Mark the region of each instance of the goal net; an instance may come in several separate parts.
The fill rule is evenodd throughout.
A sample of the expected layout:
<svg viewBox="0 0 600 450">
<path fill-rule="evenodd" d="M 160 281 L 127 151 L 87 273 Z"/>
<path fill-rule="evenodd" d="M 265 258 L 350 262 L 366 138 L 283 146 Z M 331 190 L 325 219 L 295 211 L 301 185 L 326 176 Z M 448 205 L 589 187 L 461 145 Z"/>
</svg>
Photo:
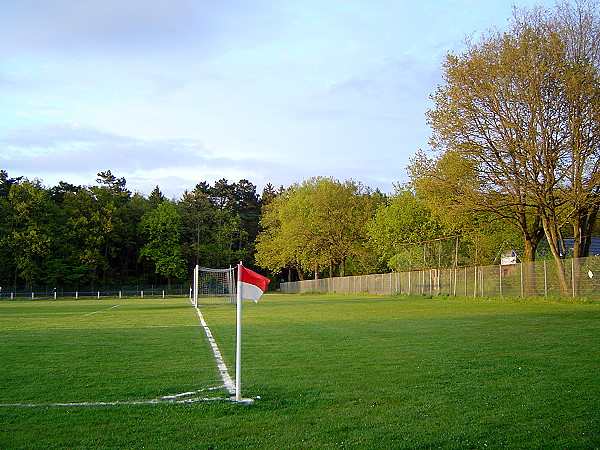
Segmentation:
<svg viewBox="0 0 600 450">
<path fill-rule="evenodd" d="M 193 283 L 191 295 L 191 300 L 195 307 L 201 306 L 236 305 L 236 287 L 235 268 L 219 269 L 208 268 L 195 266 L 193 276 Z"/>
</svg>

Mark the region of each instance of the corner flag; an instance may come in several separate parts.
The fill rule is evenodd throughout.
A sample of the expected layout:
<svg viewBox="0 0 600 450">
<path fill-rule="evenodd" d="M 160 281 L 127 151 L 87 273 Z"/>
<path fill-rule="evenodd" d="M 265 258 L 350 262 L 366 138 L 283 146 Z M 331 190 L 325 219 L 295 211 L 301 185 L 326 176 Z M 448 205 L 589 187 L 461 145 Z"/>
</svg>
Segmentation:
<svg viewBox="0 0 600 450">
<path fill-rule="evenodd" d="M 242 299 L 252 300 L 257 302 L 265 290 L 270 281 L 269 279 L 246 268 L 241 263 L 237 267 L 238 271 L 237 282 L 236 343 L 236 393 L 235 398 L 237 402 L 244 402 L 241 393 L 241 347 L 242 325 Z"/>
<path fill-rule="evenodd" d="M 239 264 L 238 267 L 238 292 L 239 298 L 250 300 L 257 302 L 266 289 L 270 281 L 268 278 L 263 276 L 244 267 L 243 265 Z"/>
</svg>

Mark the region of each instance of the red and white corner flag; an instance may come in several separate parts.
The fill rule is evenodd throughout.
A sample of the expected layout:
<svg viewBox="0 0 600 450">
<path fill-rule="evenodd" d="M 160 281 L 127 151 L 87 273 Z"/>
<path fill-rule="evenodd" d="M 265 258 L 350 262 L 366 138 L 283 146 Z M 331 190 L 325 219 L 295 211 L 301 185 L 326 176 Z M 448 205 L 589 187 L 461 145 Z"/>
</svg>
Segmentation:
<svg viewBox="0 0 600 450">
<path fill-rule="evenodd" d="M 238 295 L 240 299 L 254 300 L 256 303 L 266 289 L 270 281 L 269 278 L 263 276 L 245 267 L 239 263 L 238 268 Z"/>
</svg>

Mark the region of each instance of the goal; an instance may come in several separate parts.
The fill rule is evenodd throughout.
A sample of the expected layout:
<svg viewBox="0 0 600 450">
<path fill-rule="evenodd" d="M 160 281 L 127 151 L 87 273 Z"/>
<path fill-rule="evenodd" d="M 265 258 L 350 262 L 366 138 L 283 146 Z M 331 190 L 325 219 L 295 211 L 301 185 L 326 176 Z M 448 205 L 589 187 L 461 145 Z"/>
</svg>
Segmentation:
<svg viewBox="0 0 600 450">
<path fill-rule="evenodd" d="M 193 284 L 191 294 L 191 300 L 195 307 L 201 306 L 236 305 L 236 289 L 235 268 L 217 269 L 201 267 L 197 265 L 194 269 L 193 278 Z"/>
</svg>

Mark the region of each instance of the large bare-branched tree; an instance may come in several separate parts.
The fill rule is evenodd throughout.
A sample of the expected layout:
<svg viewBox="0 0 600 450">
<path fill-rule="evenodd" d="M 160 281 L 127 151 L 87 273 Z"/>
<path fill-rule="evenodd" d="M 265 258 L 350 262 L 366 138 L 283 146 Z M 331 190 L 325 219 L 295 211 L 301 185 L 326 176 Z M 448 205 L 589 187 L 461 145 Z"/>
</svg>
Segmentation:
<svg viewBox="0 0 600 450">
<path fill-rule="evenodd" d="M 590 235 L 599 208 L 600 166 L 600 78 L 599 39 L 600 23 L 596 2 L 583 0 L 572 4 L 564 3 L 551 10 L 540 8 L 515 12 L 509 32 L 490 31 L 476 43 L 469 43 L 464 54 L 447 56 L 444 66 L 444 82 L 432 97 L 436 105 L 429 113 L 429 122 L 433 130 L 432 143 L 441 153 L 436 163 L 419 167 L 413 173 L 458 185 L 448 199 L 458 205 L 475 210 L 491 211 L 522 230 L 525 242 L 530 241 L 528 258 L 532 259 L 543 230 L 561 275 L 561 289 L 566 293 L 570 287 L 563 268 L 565 252 L 563 232 L 573 233 L 575 240 L 575 256 L 584 256 L 589 249 Z M 454 177 L 443 171 L 445 165 L 453 173 Z"/>
</svg>

